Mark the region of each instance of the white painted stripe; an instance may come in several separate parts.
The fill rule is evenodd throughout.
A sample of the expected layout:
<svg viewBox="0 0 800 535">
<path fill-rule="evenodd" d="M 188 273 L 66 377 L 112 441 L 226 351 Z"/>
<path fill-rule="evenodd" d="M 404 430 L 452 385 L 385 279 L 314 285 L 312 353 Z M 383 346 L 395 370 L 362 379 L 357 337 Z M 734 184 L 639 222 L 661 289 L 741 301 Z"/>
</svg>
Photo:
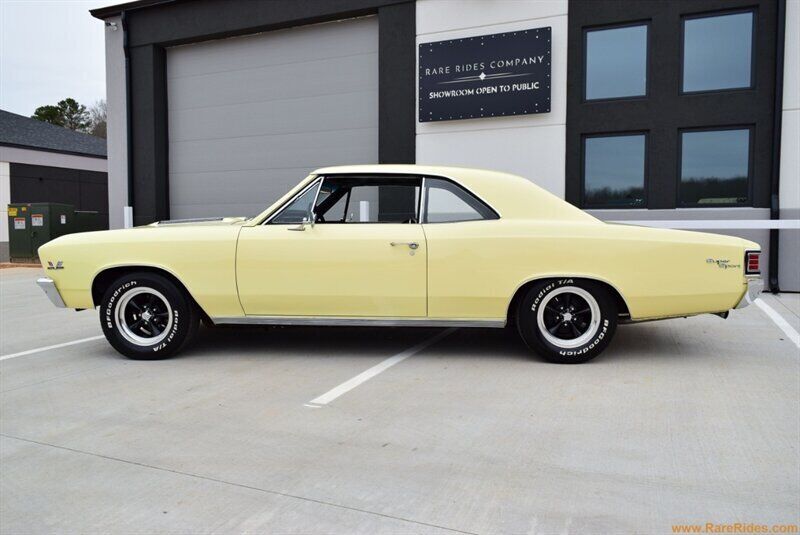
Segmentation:
<svg viewBox="0 0 800 535">
<path fill-rule="evenodd" d="M 781 220 L 609 220 L 608 223 L 614 223 L 662 228 L 685 229 L 782 229 L 786 230 L 795 229 L 800 229 L 800 219 L 783 219 Z"/>
<path fill-rule="evenodd" d="M 0 356 L 0 361 L 24 356 L 37 353 L 70 346 L 106 338 L 102 335 L 96 336 L 72 341 L 38 348 L 33 349 L 11 354 Z"/>
<path fill-rule="evenodd" d="M 781 315 L 765 302 L 761 298 L 757 298 L 753 303 L 757 305 L 786 335 L 799 349 L 800 347 L 800 335 Z"/>
<path fill-rule="evenodd" d="M 458 329 L 452 328 L 444 331 L 394 356 L 387 359 L 314 399 L 304 406 L 316 408 L 327 404 L 372 378 L 398 363 L 410 357 L 441 340 Z"/>
</svg>

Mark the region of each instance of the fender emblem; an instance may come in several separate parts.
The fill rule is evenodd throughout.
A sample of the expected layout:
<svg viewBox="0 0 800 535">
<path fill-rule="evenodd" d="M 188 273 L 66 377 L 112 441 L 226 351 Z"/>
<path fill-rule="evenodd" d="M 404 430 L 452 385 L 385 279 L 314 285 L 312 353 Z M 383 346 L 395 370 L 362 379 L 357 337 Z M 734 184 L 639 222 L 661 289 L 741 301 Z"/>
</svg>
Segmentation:
<svg viewBox="0 0 800 535">
<path fill-rule="evenodd" d="M 729 259 L 721 259 L 707 258 L 706 261 L 707 264 L 716 264 L 718 268 L 723 269 L 739 268 L 742 266 L 739 264 L 731 264 Z"/>
<path fill-rule="evenodd" d="M 63 269 L 63 261 L 59 260 L 58 260 L 55 265 L 52 261 L 48 261 L 47 263 L 48 265 L 47 269 L 50 270 L 59 270 Z"/>
</svg>

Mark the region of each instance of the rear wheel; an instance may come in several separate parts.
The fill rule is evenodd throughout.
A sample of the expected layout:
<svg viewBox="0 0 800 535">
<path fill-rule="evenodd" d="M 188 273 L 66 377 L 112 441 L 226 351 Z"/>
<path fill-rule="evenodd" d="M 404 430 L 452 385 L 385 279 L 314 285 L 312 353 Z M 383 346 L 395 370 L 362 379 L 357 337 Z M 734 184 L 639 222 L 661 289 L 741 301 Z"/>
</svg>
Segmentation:
<svg viewBox="0 0 800 535">
<path fill-rule="evenodd" d="M 615 300 L 603 286 L 595 282 L 576 279 L 544 280 L 530 287 L 520 302 L 517 314 L 517 328 L 525 343 L 533 350 L 550 362 L 574 364 L 586 362 L 594 358 L 606 348 L 614 334 L 617 323 L 617 308 Z"/>
<path fill-rule="evenodd" d="M 190 297 L 170 280 L 157 274 L 142 272 L 125 275 L 116 280 L 104 294 L 101 304 L 101 324 L 107 340 L 119 352 L 131 359 L 150 360 L 167 358 L 178 352 L 190 342 L 199 327 L 200 315 Z"/>
</svg>

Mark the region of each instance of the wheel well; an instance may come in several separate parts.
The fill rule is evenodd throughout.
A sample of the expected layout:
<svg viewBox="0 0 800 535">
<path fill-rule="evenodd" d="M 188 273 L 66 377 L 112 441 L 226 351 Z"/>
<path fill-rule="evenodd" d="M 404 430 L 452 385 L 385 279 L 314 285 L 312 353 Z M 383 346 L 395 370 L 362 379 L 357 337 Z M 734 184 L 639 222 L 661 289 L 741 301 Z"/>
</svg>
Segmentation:
<svg viewBox="0 0 800 535">
<path fill-rule="evenodd" d="M 516 312 L 518 304 L 529 288 L 534 285 L 545 280 L 557 280 L 554 278 L 544 278 L 540 279 L 535 279 L 527 282 L 517 289 L 509 305 L 507 313 L 507 324 L 513 325 L 515 321 Z M 629 316 L 629 310 L 624 299 L 617 289 L 605 282 L 596 279 L 576 277 L 569 277 L 578 280 L 585 280 L 603 286 L 614 298 L 616 302 L 619 316 Z"/>
<path fill-rule="evenodd" d="M 107 269 L 97 274 L 93 281 L 91 291 L 94 306 L 99 306 L 104 294 L 111 284 L 120 277 L 128 273 L 141 272 L 151 273 L 159 275 L 169 280 L 185 293 L 200 312 L 203 317 L 210 320 L 204 310 L 199 305 L 185 286 L 179 279 L 169 272 L 163 269 L 149 266 L 121 266 Z"/>
</svg>

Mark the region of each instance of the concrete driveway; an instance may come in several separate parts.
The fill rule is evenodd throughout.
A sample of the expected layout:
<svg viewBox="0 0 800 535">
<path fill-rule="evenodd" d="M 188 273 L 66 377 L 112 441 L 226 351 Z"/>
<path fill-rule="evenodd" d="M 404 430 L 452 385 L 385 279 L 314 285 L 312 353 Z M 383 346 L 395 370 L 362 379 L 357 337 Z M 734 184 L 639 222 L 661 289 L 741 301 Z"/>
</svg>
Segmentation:
<svg viewBox="0 0 800 535">
<path fill-rule="evenodd" d="M 515 337 L 502 330 L 291 328 L 203 328 L 195 345 L 178 358 L 153 363 L 124 360 L 102 339 L 96 311 L 55 310 L 34 284 L 39 269 L 0 269 L 0 509 L 0 530 L 4 533 L 83 532 L 478 533 L 672 533 L 672 525 L 713 523 L 800 524 L 800 349 L 789 336 L 800 329 L 800 295 L 764 296 L 763 303 L 790 327 L 786 332 L 758 305 L 733 313 L 727 321 L 713 316 L 622 326 L 609 349 L 595 361 L 581 366 L 557 366 L 533 358 Z M 79 340 L 76 344 L 28 352 Z"/>
</svg>

